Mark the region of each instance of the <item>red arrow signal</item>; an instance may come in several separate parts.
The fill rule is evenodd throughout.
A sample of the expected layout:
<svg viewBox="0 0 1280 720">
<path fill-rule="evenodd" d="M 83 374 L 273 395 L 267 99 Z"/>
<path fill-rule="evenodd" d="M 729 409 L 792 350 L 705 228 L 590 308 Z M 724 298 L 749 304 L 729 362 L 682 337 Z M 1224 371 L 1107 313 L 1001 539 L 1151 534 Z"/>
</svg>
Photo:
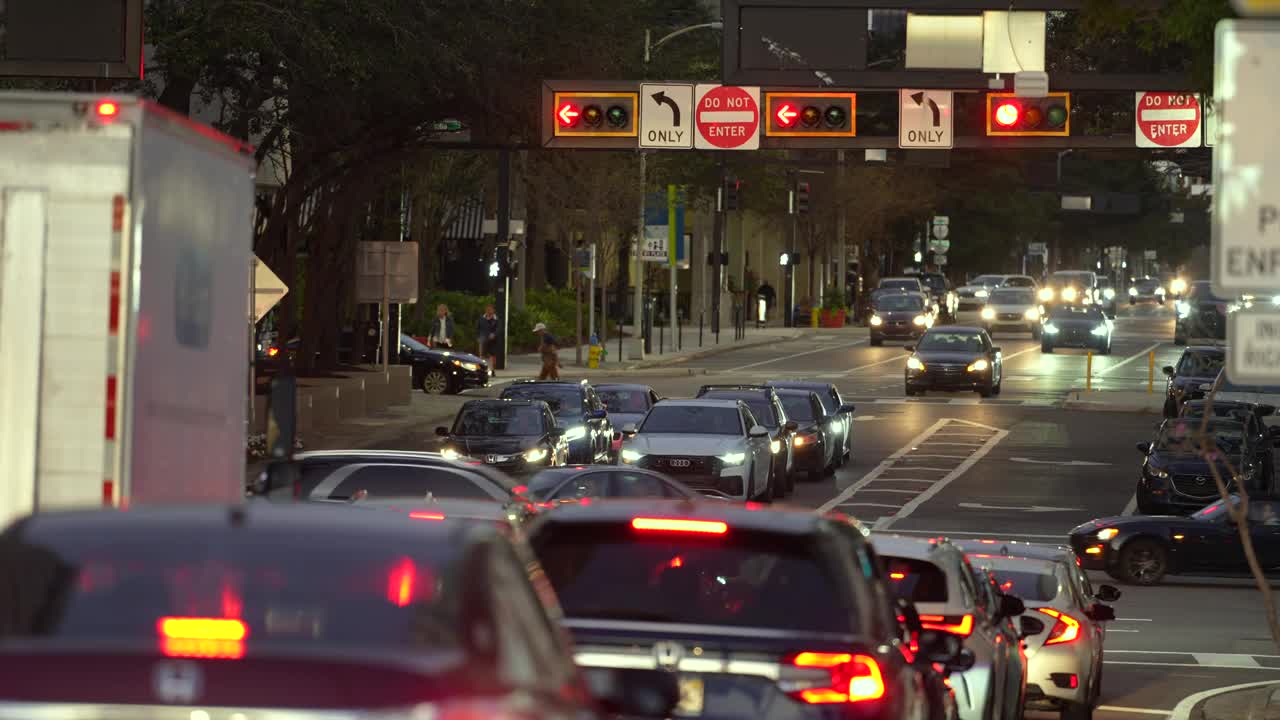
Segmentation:
<svg viewBox="0 0 1280 720">
<path fill-rule="evenodd" d="M 779 124 L 784 127 L 790 127 L 794 124 L 795 120 L 799 113 L 788 104 L 784 103 L 776 113 L 776 118 Z"/>
<path fill-rule="evenodd" d="M 562 124 L 570 127 L 576 124 L 578 118 L 580 113 L 573 105 L 567 103 L 560 108 L 557 115 Z"/>
</svg>

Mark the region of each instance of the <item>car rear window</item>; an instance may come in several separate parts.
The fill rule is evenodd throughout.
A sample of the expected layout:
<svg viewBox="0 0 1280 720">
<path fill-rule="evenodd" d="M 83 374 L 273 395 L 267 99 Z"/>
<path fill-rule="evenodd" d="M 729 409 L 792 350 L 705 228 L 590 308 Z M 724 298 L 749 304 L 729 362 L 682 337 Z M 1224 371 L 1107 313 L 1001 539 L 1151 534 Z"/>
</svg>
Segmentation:
<svg viewBox="0 0 1280 720">
<path fill-rule="evenodd" d="M 368 498 L 409 498 L 424 499 L 429 495 L 440 498 L 498 500 L 504 496 L 504 489 L 481 477 L 470 475 L 458 469 L 445 466 L 431 466 L 354 463 L 346 466 L 327 465 L 324 472 L 311 472 L 304 466 L 302 483 L 298 495 L 300 499 L 324 500 L 329 499 L 348 499 L 363 491 Z M 284 487 L 272 495 L 289 495 L 292 491 Z"/>
<path fill-rule="evenodd" d="M 995 576 L 998 585 L 1002 593 L 1013 595 L 1026 600 L 1038 602 L 1050 602 L 1058 596 L 1060 589 L 1060 581 L 1053 572 L 1038 572 L 1027 570 L 1010 570 L 987 567 Z"/>
<path fill-rule="evenodd" d="M 1187 351 L 1180 361 L 1176 372 L 1180 375 L 1198 377 L 1216 377 L 1225 364 L 1225 356 L 1220 353 L 1214 353 Z"/>
<path fill-rule="evenodd" d="M 21 534 L 0 541 L 0 583 L 22 600 L 7 607 L 0 638 L 33 636 L 157 643 L 164 654 L 229 657 L 253 654 L 255 645 L 460 648 L 457 618 L 444 596 L 453 592 L 450 549 L 424 542 L 409 549 L 358 538 L 321 544 L 287 531 L 224 532 L 217 537 L 140 529 L 117 529 L 106 535 L 91 531 L 42 533 L 38 520 Z M 208 631 L 237 631 L 210 641 Z M 165 623 L 164 618 L 190 618 L 196 622 Z"/>
<path fill-rule="evenodd" d="M 727 535 L 632 530 L 630 526 L 552 525 L 537 530 L 532 542 L 568 618 L 646 621 L 780 629 L 816 632 L 856 632 L 854 616 L 845 592 L 808 538 L 768 533 L 730 531 Z"/>
<path fill-rule="evenodd" d="M 649 392 L 643 390 L 599 389 L 596 389 L 601 399 L 605 404 L 609 412 L 616 413 L 633 414 L 647 412 L 650 406 Z"/>
<path fill-rule="evenodd" d="M 814 410 L 809 394 L 800 394 L 786 393 L 780 395 L 780 399 L 789 418 L 798 422 L 811 422 L 815 420 Z"/>
<path fill-rule="evenodd" d="M 706 399 L 740 400 L 746 404 L 757 422 L 767 427 L 778 427 L 778 422 L 771 401 L 759 393 L 724 391 L 710 391 L 699 396 Z"/>
<path fill-rule="evenodd" d="M 577 387 L 528 385 L 509 387 L 499 396 L 503 399 L 539 400 L 546 402 L 556 416 L 561 417 L 581 416 L 584 412 L 582 393 Z"/>
<path fill-rule="evenodd" d="M 947 579 L 944 571 L 936 565 L 925 560 L 887 556 L 881 556 L 887 568 L 891 586 L 897 596 L 912 603 L 924 602 L 943 603 L 948 601 Z"/>
</svg>

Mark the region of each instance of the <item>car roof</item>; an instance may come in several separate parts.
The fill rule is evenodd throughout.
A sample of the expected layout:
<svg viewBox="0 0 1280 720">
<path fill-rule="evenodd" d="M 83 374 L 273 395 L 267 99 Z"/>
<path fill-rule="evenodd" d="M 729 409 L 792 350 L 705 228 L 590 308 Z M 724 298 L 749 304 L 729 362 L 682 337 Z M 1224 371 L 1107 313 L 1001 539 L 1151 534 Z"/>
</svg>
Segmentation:
<svg viewBox="0 0 1280 720">
<path fill-rule="evenodd" d="M 1042 545 L 1016 541 L 1008 541 L 989 539 L 977 539 L 975 540 L 952 540 L 951 542 L 967 554 L 997 557 L 1011 557 L 1050 561 L 1056 562 L 1075 557 L 1071 549 L 1064 546 Z"/>
<path fill-rule="evenodd" d="M 566 380 L 541 380 L 525 378 L 513 380 L 509 386 L 503 391 L 518 386 L 522 387 L 537 386 L 558 386 L 578 388 L 590 385 L 589 380 L 583 379 L 578 381 Z"/>
<path fill-rule="evenodd" d="M 460 409 L 476 406 L 520 406 L 547 405 L 545 401 L 531 398 L 481 398 L 466 401 Z"/>
<path fill-rule="evenodd" d="M 767 384 L 778 389 L 808 389 L 808 388 L 828 390 L 835 386 L 831 383 L 809 380 L 768 380 Z"/>
<path fill-rule="evenodd" d="M 777 388 L 776 391 L 779 396 L 806 396 L 815 395 L 819 394 L 813 389 L 809 388 Z"/>
<path fill-rule="evenodd" d="M 1052 574 L 1055 568 L 1061 561 L 1057 560 L 1038 558 L 976 554 L 969 555 L 980 566 L 995 570 L 1017 570 L 1037 572 L 1043 574 Z"/>
<path fill-rule="evenodd" d="M 653 391 L 652 386 L 648 385 L 632 383 L 603 383 L 601 384 L 594 384 L 593 387 L 598 391 L 602 390 L 621 389 L 636 390 Z"/>
<path fill-rule="evenodd" d="M 873 546 L 878 554 L 915 559 L 928 560 L 943 553 L 960 551 L 945 538 L 935 537 L 931 538 L 884 533 L 875 533 L 872 538 Z"/>
<path fill-rule="evenodd" d="M 739 408 L 741 400 L 731 399 L 699 398 L 679 398 L 673 399 L 669 398 L 661 401 L 660 405 L 667 406 L 703 406 L 708 407 Z"/>
<path fill-rule="evenodd" d="M 390 459 L 408 461 L 414 460 L 442 464 L 451 463 L 438 452 L 422 451 L 352 449 L 351 449 L 337 449 L 333 450 L 319 450 L 298 452 L 292 458 L 298 462 L 334 460 L 363 460 Z"/>
<path fill-rule="evenodd" d="M 887 277 L 881 278 L 880 282 L 883 283 L 889 281 L 918 281 L 918 276 L 893 276 L 891 277 Z"/>
<path fill-rule="evenodd" d="M 926 334 L 937 332 L 944 332 L 958 334 L 969 334 L 978 335 L 985 331 L 981 328 L 971 326 L 949 325 L 940 325 L 929 329 Z"/>
<path fill-rule="evenodd" d="M 1187 346 L 1184 350 L 1184 354 L 1191 353 L 1200 353 L 1225 356 L 1225 348 L 1221 346 L 1199 345 Z"/>
<path fill-rule="evenodd" d="M 604 499 L 586 504 L 566 504 L 544 514 L 534 523 L 579 524 L 627 524 L 637 517 L 722 521 L 732 530 L 738 529 L 798 536 L 808 535 L 821 530 L 827 523 L 848 523 L 866 538 L 869 532 L 854 519 L 840 514 L 819 515 L 810 509 L 778 505 L 764 506 L 754 503 L 737 504 L 697 499 L 640 498 L 636 499 Z"/>
</svg>

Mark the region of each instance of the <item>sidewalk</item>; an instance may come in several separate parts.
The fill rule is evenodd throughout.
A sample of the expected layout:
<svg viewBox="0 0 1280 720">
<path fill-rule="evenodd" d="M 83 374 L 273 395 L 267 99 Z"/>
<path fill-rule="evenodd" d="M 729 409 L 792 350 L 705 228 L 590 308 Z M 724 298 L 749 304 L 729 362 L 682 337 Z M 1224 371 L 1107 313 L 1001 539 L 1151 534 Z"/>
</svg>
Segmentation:
<svg viewBox="0 0 1280 720">
<path fill-rule="evenodd" d="M 1268 682 L 1223 688 L 1192 696 L 1180 703 L 1171 716 L 1171 720 L 1280 720 L 1280 683 Z"/>
<path fill-rule="evenodd" d="M 1163 388 L 1159 388 L 1153 393 L 1123 389 L 1095 389 L 1088 391 L 1078 388 L 1070 391 L 1064 403 L 1064 409 L 1157 414 L 1162 412 L 1165 399 Z"/>
</svg>

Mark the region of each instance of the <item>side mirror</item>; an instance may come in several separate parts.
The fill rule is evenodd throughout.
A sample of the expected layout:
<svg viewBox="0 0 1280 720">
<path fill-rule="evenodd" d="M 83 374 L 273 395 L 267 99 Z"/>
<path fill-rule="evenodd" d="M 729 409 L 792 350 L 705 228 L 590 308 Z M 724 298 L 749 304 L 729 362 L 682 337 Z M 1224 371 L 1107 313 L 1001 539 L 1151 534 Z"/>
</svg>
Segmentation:
<svg viewBox="0 0 1280 720">
<path fill-rule="evenodd" d="M 600 668 L 582 668 L 583 674 L 588 690 L 607 715 L 644 718 L 667 718 L 680 700 L 680 693 L 676 674 L 660 670 Z"/>
<path fill-rule="evenodd" d="M 945 664 L 945 669 L 951 673 L 960 673 L 970 670 L 976 662 L 976 656 L 972 650 L 965 648 L 964 647 L 952 662 Z"/>
<path fill-rule="evenodd" d="M 1173 377 L 1175 373 L 1174 367 L 1170 366 L 1164 366 L 1162 369 L 1163 374 L 1169 377 Z"/>
<path fill-rule="evenodd" d="M 795 432 L 799 427 L 797 421 L 789 421 L 784 425 L 784 429 L 789 432 Z"/>
<path fill-rule="evenodd" d="M 435 434 L 440 437 L 448 437 L 449 433 L 448 427 L 440 426 L 435 427 Z"/>
<path fill-rule="evenodd" d="M 855 412 L 856 406 L 852 404 L 847 403 L 840 406 L 839 412 L 851 414 Z"/>
<path fill-rule="evenodd" d="M 628 434 L 634 434 L 638 432 L 638 425 L 635 423 L 628 423 L 622 428 L 622 432 Z"/>
<path fill-rule="evenodd" d="M 1095 603 L 1085 612 L 1088 617 L 1096 622 L 1107 622 L 1114 621 L 1116 617 L 1113 607 L 1099 603 Z"/>
<path fill-rule="evenodd" d="M 1275 414 L 1277 407 L 1270 405 L 1261 404 L 1256 406 L 1257 413 L 1261 416 L 1271 416 Z"/>
<path fill-rule="evenodd" d="M 760 425 L 755 425 L 748 432 L 749 437 L 756 438 L 767 437 L 769 433 L 768 429 Z"/>
<path fill-rule="evenodd" d="M 1114 602 L 1119 600 L 1121 596 L 1121 592 L 1113 586 L 1104 584 L 1100 586 L 1094 596 L 1102 602 Z"/>
<path fill-rule="evenodd" d="M 606 409 L 602 409 L 598 410 L 594 410 L 590 411 L 587 415 L 587 419 L 591 419 L 595 420 L 607 418 L 608 413 Z"/>
<path fill-rule="evenodd" d="M 1014 617 L 1023 614 L 1026 610 L 1025 605 L 1022 599 L 1016 596 L 1001 593 L 999 596 L 997 617 L 1001 619 Z"/>
<path fill-rule="evenodd" d="M 1151 443 L 1145 442 L 1140 442 L 1135 445 L 1135 447 L 1138 451 L 1143 454 L 1149 454 L 1151 449 Z"/>
<path fill-rule="evenodd" d="M 1045 630 L 1045 623 L 1037 618 L 1026 615 L 1019 617 L 1019 633 L 1021 638 L 1037 635 Z"/>
<path fill-rule="evenodd" d="M 963 642 L 960 637 L 950 633 L 934 630 L 923 630 L 919 635 L 920 656 L 927 662 L 948 665 L 957 659 L 963 650 Z"/>
</svg>

